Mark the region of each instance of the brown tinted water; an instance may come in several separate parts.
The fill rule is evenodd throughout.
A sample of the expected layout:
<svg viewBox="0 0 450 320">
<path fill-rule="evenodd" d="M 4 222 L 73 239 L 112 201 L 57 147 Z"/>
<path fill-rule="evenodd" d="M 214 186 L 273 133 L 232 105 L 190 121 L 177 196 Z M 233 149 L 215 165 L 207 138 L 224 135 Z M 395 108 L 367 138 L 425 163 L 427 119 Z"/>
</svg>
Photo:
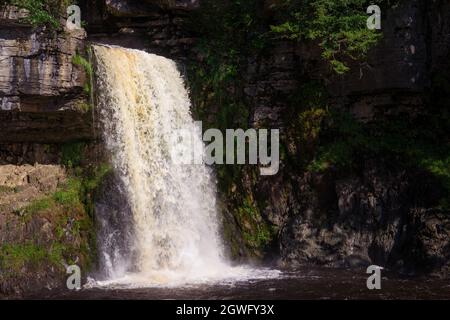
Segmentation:
<svg viewBox="0 0 450 320">
<path fill-rule="evenodd" d="M 382 273 L 381 290 L 368 290 L 366 284 L 368 275 L 362 270 L 323 269 L 316 268 L 312 269 L 301 269 L 296 271 L 284 272 L 280 278 L 270 279 L 241 281 L 218 284 L 206 284 L 172 288 L 148 288 L 126 289 L 99 288 L 85 289 L 75 292 L 67 290 L 44 291 L 27 298 L 36 299 L 125 299 L 148 300 L 171 299 L 236 299 L 240 300 L 257 299 L 349 299 L 450 299 L 450 279 L 441 279 L 429 276 L 423 277 L 407 278 L 385 272 Z"/>
</svg>

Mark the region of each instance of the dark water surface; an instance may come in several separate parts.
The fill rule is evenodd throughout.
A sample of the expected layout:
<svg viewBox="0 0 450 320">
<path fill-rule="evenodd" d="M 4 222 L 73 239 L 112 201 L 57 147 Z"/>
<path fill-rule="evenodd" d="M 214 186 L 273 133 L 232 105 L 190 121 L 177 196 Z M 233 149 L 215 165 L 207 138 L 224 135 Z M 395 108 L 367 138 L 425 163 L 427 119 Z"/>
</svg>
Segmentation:
<svg viewBox="0 0 450 320">
<path fill-rule="evenodd" d="M 366 285 L 367 275 L 364 270 L 316 269 L 303 269 L 292 272 L 285 272 L 281 278 L 273 279 L 253 280 L 224 284 L 200 285 L 186 287 L 170 288 L 109 289 L 83 289 L 77 292 L 65 291 L 45 291 L 26 298 L 35 299 L 126 299 L 148 300 L 169 299 L 200 299 L 204 300 L 211 299 L 305 299 L 450 299 L 450 279 L 441 279 L 434 277 L 406 278 L 384 272 L 382 274 L 382 290 L 369 290 Z"/>
</svg>

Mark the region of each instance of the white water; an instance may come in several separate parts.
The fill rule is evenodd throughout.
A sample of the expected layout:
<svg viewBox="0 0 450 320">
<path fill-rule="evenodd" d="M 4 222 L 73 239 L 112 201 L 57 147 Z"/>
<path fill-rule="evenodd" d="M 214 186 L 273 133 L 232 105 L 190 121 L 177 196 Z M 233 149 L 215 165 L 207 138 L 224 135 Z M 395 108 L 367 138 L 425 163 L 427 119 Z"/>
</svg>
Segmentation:
<svg viewBox="0 0 450 320">
<path fill-rule="evenodd" d="M 173 146 L 171 136 L 174 130 L 189 128 L 194 131 L 194 122 L 190 113 L 190 101 L 181 76 L 174 62 L 168 59 L 141 51 L 116 47 L 94 46 L 97 68 L 98 105 L 107 147 L 112 155 L 113 166 L 124 187 L 125 195 L 129 204 L 133 223 L 132 247 L 133 257 L 125 258 L 119 254 L 117 248 L 102 252 L 108 280 L 96 283 L 102 285 L 127 284 L 135 287 L 144 286 L 173 285 L 223 280 L 266 277 L 267 273 L 243 267 L 230 267 L 223 255 L 224 250 L 219 234 L 219 226 L 216 205 L 215 185 L 208 168 L 204 165 L 185 165 L 172 163 L 170 155 L 173 148 L 181 150 L 186 147 L 183 140 Z M 194 145 L 201 152 L 205 152 L 200 132 L 195 138 Z M 111 230 L 111 237 L 115 231 Z"/>
</svg>

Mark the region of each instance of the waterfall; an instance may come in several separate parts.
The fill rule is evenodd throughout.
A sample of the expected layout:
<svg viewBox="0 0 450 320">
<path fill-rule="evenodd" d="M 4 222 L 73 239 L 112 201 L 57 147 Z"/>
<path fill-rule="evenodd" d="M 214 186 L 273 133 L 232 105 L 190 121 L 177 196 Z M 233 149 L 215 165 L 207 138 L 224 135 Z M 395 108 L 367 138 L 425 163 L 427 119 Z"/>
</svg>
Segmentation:
<svg viewBox="0 0 450 320">
<path fill-rule="evenodd" d="M 118 180 L 120 195 L 111 194 L 111 199 L 120 196 L 126 199 L 127 207 L 118 212 L 108 211 L 108 204 L 100 217 L 101 234 L 100 255 L 107 281 L 142 283 L 146 285 L 173 284 L 217 279 L 246 274 L 251 272 L 245 268 L 230 267 L 223 257 L 224 250 L 219 233 L 215 185 L 208 167 L 202 164 L 176 164 L 171 158 L 171 152 L 183 150 L 187 147 L 184 140 L 174 143 L 173 132 L 180 129 L 196 132 L 190 110 L 190 100 L 182 78 L 174 61 L 138 50 L 96 45 L 94 51 L 97 67 L 96 71 L 97 103 L 106 146 L 112 157 L 113 168 Z M 193 136 L 195 152 L 204 152 L 204 145 L 199 131 Z M 118 226 L 132 223 L 125 228 Z M 253 277 L 257 274 L 251 271 Z"/>
<path fill-rule="evenodd" d="M 113 166 L 123 185 L 131 209 L 134 228 L 133 250 L 135 254 L 133 267 L 137 273 L 155 281 L 168 281 L 174 277 L 193 278 L 213 275 L 222 272 L 226 265 L 223 260 L 223 247 L 219 237 L 214 184 L 208 168 L 203 165 L 191 165 L 175 164 L 170 157 L 171 148 L 184 147 L 171 145 L 173 132 L 179 129 L 194 128 L 194 122 L 190 113 L 190 101 L 181 76 L 174 62 L 166 58 L 140 51 L 116 47 L 94 46 L 94 52 L 97 62 L 98 106 L 107 148 L 111 154 Z M 119 265 L 109 257 L 108 274 L 116 276 L 125 269 L 120 261 Z M 200 134 L 195 136 L 197 146 L 203 149 L 203 143 Z"/>
</svg>

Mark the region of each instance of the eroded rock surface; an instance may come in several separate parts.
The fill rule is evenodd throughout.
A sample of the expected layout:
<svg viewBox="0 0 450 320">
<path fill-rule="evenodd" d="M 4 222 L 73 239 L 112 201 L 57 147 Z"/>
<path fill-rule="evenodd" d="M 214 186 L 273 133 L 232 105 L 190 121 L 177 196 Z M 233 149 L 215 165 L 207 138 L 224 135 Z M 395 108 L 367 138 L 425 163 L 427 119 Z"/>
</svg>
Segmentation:
<svg viewBox="0 0 450 320">
<path fill-rule="evenodd" d="M 59 32 L 53 32 L 40 28 L 33 28 L 22 21 L 27 13 L 14 7 L 5 7 L 0 15 L 0 62 L 0 142 L 23 141 L 43 142 L 64 141 L 80 138 L 89 138 L 92 134 L 92 125 L 84 113 L 87 98 L 83 92 L 83 88 L 87 82 L 85 71 L 80 67 L 73 64 L 73 59 L 76 54 L 84 54 L 86 34 L 84 30 L 78 30 Z"/>
</svg>

